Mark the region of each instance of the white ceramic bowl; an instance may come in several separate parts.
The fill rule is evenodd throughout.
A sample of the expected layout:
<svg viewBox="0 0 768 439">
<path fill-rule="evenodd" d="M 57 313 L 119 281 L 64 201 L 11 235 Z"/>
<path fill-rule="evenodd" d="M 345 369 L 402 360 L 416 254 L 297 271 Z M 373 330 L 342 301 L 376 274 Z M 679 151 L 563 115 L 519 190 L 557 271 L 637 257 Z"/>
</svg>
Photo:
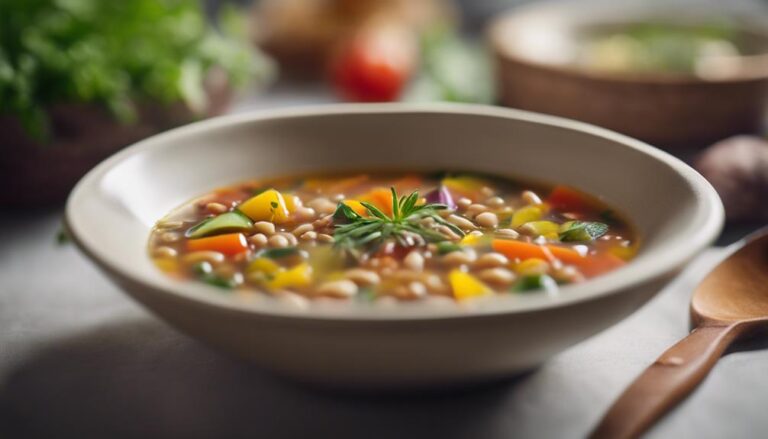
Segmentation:
<svg viewBox="0 0 768 439">
<path fill-rule="evenodd" d="M 284 376 L 311 382 L 350 387 L 369 387 L 454 384 L 511 375 L 536 366 L 553 355 L 620 320 L 648 300 L 668 277 L 715 239 L 723 223 L 723 210 L 715 191 L 699 174 L 672 156 L 630 138 L 589 125 L 553 117 L 494 107 L 455 105 L 384 105 L 342 105 L 223 117 L 183 127 L 145 140 L 120 152 L 96 167 L 75 187 L 66 207 L 66 223 L 77 245 L 121 287 L 150 310 L 184 332 Z M 625 267 L 585 283 L 563 287 L 558 295 L 534 294 L 498 297 L 468 306 L 402 306 L 385 310 L 362 304 L 335 306 L 320 304 L 304 310 L 266 297 L 248 300 L 199 283 L 176 281 L 159 272 L 147 257 L 147 238 L 153 223 L 179 204 L 216 187 L 251 178 L 318 170 L 375 168 L 472 170 L 568 184 L 599 196 L 629 216 L 636 225 L 644 243 L 638 257 Z"/>
</svg>

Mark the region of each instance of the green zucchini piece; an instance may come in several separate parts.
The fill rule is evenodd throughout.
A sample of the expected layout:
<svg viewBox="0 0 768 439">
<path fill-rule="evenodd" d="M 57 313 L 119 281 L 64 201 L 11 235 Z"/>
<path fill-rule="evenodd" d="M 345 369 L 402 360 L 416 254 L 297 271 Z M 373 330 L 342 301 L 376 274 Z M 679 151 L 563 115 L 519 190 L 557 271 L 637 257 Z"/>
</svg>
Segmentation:
<svg viewBox="0 0 768 439">
<path fill-rule="evenodd" d="M 447 254 L 456 251 L 461 251 L 462 247 L 458 244 L 446 241 L 436 243 L 438 252 L 441 255 Z"/>
<path fill-rule="evenodd" d="M 518 282 L 513 286 L 512 291 L 515 292 L 526 292 L 538 290 L 545 290 L 551 292 L 557 291 L 557 284 L 553 278 L 545 274 L 538 275 L 525 276 L 518 280 Z"/>
<path fill-rule="evenodd" d="M 299 248 L 295 247 L 285 247 L 283 248 L 273 248 L 264 250 L 258 254 L 258 256 L 273 259 L 278 259 L 295 255 L 300 253 Z"/>
<path fill-rule="evenodd" d="M 254 223 L 245 215 L 238 211 L 230 211 L 202 221 L 188 230 L 184 235 L 188 238 L 201 238 L 207 236 L 225 233 L 250 230 Z"/>
</svg>

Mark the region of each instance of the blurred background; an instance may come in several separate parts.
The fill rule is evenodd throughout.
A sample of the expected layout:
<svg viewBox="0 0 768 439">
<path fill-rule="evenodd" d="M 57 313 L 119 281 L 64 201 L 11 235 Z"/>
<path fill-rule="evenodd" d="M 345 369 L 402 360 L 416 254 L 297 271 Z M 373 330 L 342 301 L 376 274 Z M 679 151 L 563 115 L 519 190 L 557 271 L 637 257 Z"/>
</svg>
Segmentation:
<svg viewBox="0 0 768 439">
<path fill-rule="evenodd" d="M 563 116 L 603 126 L 644 140 L 693 164 L 715 185 L 725 204 L 734 237 L 768 221 L 768 146 L 765 135 L 768 100 L 768 0 L 615 0 L 526 1 L 512 0 L 137 0 L 116 3 L 96 0 L 0 0 L 0 185 L 0 204 L 6 209 L 59 207 L 76 181 L 95 164 L 125 145 L 178 125 L 224 113 L 333 102 L 460 102 L 507 106 Z"/>
</svg>

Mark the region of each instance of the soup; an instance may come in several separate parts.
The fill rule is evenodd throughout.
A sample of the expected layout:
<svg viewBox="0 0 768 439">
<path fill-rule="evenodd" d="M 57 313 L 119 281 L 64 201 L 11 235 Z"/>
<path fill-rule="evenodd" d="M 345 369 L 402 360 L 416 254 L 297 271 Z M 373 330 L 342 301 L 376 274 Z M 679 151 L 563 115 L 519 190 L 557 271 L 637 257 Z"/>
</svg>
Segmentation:
<svg viewBox="0 0 768 439">
<path fill-rule="evenodd" d="M 670 73 L 693 74 L 707 76 L 717 73 L 717 59 L 739 56 L 741 51 L 738 42 L 740 36 L 732 27 L 722 24 L 679 25 L 660 23 L 636 23 L 615 29 L 607 28 L 594 32 L 586 38 L 578 55 L 577 64 L 592 70 L 618 74 Z"/>
<path fill-rule="evenodd" d="M 567 186 L 546 186 L 492 176 L 467 173 L 396 173 L 375 172 L 293 177 L 252 181 L 216 190 L 186 203 L 155 224 L 149 240 L 149 254 L 160 269 L 171 276 L 204 283 L 245 294 L 290 295 L 303 297 L 366 301 L 387 300 L 417 301 L 432 298 L 444 298 L 460 301 L 497 294 L 525 294 L 535 290 L 557 295 L 559 285 L 581 282 L 624 265 L 636 252 L 638 241 L 629 224 L 612 209 L 595 198 Z"/>
</svg>

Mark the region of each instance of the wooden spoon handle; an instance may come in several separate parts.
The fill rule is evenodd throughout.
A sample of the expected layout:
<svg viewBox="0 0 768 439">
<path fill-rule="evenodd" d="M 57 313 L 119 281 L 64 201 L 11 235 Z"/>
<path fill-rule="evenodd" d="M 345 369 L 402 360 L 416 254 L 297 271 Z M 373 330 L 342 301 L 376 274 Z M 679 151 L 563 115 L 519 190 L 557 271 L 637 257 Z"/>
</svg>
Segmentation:
<svg viewBox="0 0 768 439">
<path fill-rule="evenodd" d="M 704 326 L 696 329 L 683 339 L 666 351 L 635 380 L 614 403 L 590 437 L 594 439 L 621 439 L 636 438 L 648 428 L 669 409 L 675 405 L 691 392 L 704 378 L 740 331 L 738 324 L 728 326 Z"/>
</svg>

